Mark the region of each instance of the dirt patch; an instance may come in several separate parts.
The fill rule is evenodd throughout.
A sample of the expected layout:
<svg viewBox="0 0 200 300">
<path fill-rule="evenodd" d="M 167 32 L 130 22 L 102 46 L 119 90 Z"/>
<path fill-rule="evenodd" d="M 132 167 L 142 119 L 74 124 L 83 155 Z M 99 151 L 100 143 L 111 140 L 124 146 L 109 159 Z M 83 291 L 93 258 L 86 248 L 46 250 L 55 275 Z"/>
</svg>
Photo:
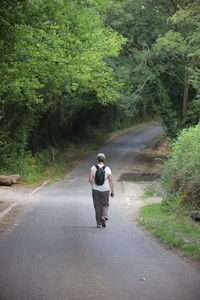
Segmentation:
<svg viewBox="0 0 200 300">
<path fill-rule="evenodd" d="M 13 227 L 18 226 L 17 220 L 19 220 L 20 215 L 24 210 L 24 206 L 21 204 L 18 205 L 10 211 L 10 212 L 0 219 L 0 234 L 1 234 L 5 231 L 11 231 Z"/>
<path fill-rule="evenodd" d="M 121 175 L 127 177 L 126 180 L 130 181 L 134 181 L 138 179 L 139 181 L 143 180 L 147 180 L 149 179 L 150 181 L 160 177 L 161 169 L 162 171 L 163 164 L 167 158 L 170 150 L 169 143 L 166 139 L 162 139 L 158 141 L 157 141 L 152 145 L 150 145 L 138 152 L 129 168 L 128 172 Z"/>
<path fill-rule="evenodd" d="M 143 173 L 139 172 L 141 173 L 124 173 L 120 176 L 119 181 L 151 181 L 160 177 L 160 175 L 159 174 L 151 173 Z"/>
<path fill-rule="evenodd" d="M 0 201 L 0 212 L 1 212 L 6 209 L 6 208 L 10 206 L 10 203 L 8 203 Z"/>
<path fill-rule="evenodd" d="M 125 200 L 122 205 L 123 205 L 123 210 L 126 215 L 130 221 L 136 221 L 137 218 L 139 214 L 140 209 L 144 206 L 154 203 L 160 203 L 162 200 L 162 198 L 158 196 L 154 196 L 144 199 L 143 197 L 145 190 L 146 187 L 150 184 L 158 184 L 154 181 L 148 182 L 148 183 L 143 181 L 131 182 L 125 182 L 124 180 L 123 185 L 125 196 Z"/>
<path fill-rule="evenodd" d="M 143 197 L 145 190 L 148 185 L 153 185 L 158 194 L 162 196 L 163 192 L 160 186 L 160 181 L 159 179 L 163 164 L 167 157 L 169 153 L 169 142 L 165 139 L 161 138 L 153 142 L 139 152 L 134 158 L 132 163 L 126 173 L 124 173 L 121 175 L 119 180 L 123 182 L 123 186 L 126 197 L 126 199 L 123 205 L 124 211 L 130 220 L 134 220 L 137 218 L 140 208 L 148 204 L 157 203 L 161 202 L 162 198 L 161 196 L 155 196 L 144 199 Z"/>
</svg>

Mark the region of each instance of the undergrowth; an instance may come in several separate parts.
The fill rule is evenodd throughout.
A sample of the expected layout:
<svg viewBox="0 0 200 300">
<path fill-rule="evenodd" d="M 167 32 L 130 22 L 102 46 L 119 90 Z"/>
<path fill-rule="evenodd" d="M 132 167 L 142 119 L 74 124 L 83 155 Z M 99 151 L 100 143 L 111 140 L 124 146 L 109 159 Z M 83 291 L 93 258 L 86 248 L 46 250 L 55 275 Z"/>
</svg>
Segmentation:
<svg viewBox="0 0 200 300">
<path fill-rule="evenodd" d="M 183 213 L 176 214 L 167 212 L 162 209 L 162 205 L 159 203 L 148 205 L 140 209 L 140 215 L 138 221 L 144 228 L 151 232 L 163 242 L 168 245 L 169 248 L 177 248 L 183 251 L 187 255 L 196 259 L 200 260 L 200 225 L 194 222 L 190 217 Z"/>
<path fill-rule="evenodd" d="M 21 183 L 29 184 L 36 183 L 40 183 L 46 179 L 55 180 L 59 179 L 62 174 L 69 168 L 69 163 L 66 157 L 62 153 L 61 149 L 49 148 L 34 154 L 33 156 L 31 152 L 26 152 L 24 156 L 20 158 L 14 163 L 6 170 L 0 170 L 1 173 L 4 174 L 19 173 L 21 176 Z"/>
<path fill-rule="evenodd" d="M 154 196 L 160 196 L 160 190 L 159 192 L 160 184 L 149 184 L 145 187 L 144 192 L 144 193 L 145 194 L 141 195 L 141 199 L 143 199 L 144 200 Z"/>
<path fill-rule="evenodd" d="M 166 209 L 173 211 L 182 208 L 189 208 L 191 207 L 200 209 L 200 123 L 194 127 L 187 129 L 182 130 L 177 138 L 173 143 L 170 155 L 164 166 L 162 174 L 162 183 L 167 193 L 163 203 Z"/>
</svg>

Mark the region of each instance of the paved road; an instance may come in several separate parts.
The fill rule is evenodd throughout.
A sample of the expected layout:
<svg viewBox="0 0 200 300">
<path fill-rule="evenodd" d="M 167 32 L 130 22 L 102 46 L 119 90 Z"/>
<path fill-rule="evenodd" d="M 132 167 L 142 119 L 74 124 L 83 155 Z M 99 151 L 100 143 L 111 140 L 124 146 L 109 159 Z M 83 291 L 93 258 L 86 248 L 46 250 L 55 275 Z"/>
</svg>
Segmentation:
<svg viewBox="0 0 200 300">
<path fill-rule="evenodd" d="M 200 275 L 193 268 L 146 236 L 131 223 L 126 220 L 120 213 L 120 204 L 123 199 L 123 194 L 120 183 L 117 184 L 117 196 L 111 201 L 110 214 L 110 221 L 106 229 L 95 229 L 94 213 L 92 205 L 90 188 L 87 181 L 88 166 L 93 162 L 94 157 L 90 157 L 79 164 L 68 177 L 61 182 L 47 186 L 35 195 L 35 199 L 29 204 L 21 217 L 16 222 L 19 226 L 13 226 L 11 231 L 5 232 L 0 238 L 0 280 L 1 300 L 174 300 L 200 300 Z M 145 146 L 146 142 L 161 132 L 161 128 L 157 126 L 147 126 L 123 134 L 101 149 L 107 154 L 108 162 L 115 174 L 115 180 L 122 171 L 126 169 L 132 158 L 131 152 Z M 145 278 L 144 282 L 139 278 Z"/>
</svg>

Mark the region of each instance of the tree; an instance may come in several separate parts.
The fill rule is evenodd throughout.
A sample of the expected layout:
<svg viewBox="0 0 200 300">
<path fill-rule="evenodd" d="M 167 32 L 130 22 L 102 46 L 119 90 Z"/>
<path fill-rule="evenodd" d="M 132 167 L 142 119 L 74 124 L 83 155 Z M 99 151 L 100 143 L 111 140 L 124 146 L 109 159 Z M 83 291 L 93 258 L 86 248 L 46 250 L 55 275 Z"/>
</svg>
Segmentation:
<svg viewBox="0 0 200 300">
<path fill-rule="evenodd" d="M 188 114 L 186 118 L 188 122 L 189 119 L 192 124 L 196 124 L 200 119 L 200 103 L 199 99 L 200 93 L 199 87 L 200 79 L 199 74 L 200 76 L 200 66 L 199 61 L 200 53 L 199 49 L 200 39 L 199 28 L 200 30 L 200 14 L 199 1 L 195 0 L 193 1 L 189 1 L 186 7 L 179 10 L 172 18 L 172 22 L 178 26 L 183 33 L 184 31 L 186 36 L 185 38 L 185 42 L 187 45 L 187 59 L 189 63 L 189 66 L 186 73 L 190 74 L 189 78 L 189 82 L 192 86 L 196 92 L 196 97 L 192 98 L 189 109 Z M 187 108 L 187 103 L 185 103 L 185 111 Z"/>
<path fill-rule="evenodd" d="M 115 100 L 119 96 L 116 89 L 117 84 L 113 79 L 112 69 L 107 66 L 104 60 L 107 56 L 117 56 L 124 39 L 110 28 L 104 26 L 103 17 L 106 7 L 105 1 L 100 0 L 96 1 L 60 0 L 47 1 L 39 0 L 24 0 L 22 1 L 2 1 L 1 22 L 1 35 L 2 39 L 0 44 L 1 62 L 0 75 L 2 79 L 0 90 L 0 105 L 1 109 L 0 118 L 1 127 L 0 134 L 0 142 L 1 146 L 0 155 L 5 164 L 17 157 L 23 155 L 28 144 L 35 131 L 47 139 L 46 143 L 53 142 L 59 131 L 66 131 L 75 114 L 83 107 L 97 101 L 104 104 Z M 41 139 L 36 141 L 40 143 Z"/>
<path fill-rule="evenodd" d="M 107 20 L 107 24 L 115 30 L 119 31 L 127 40 L 119 57 L 113 59 L 115 66 L 114 68 L 117 79 L 124 81 L 124 85 L 122 89 L 121 98 L 120 102 L 126 114 L 133 119 L 138 115 L 142 118 L 154 116 L 157 111 L 157 102 L 160 102 L 160 95 L 158 95 L 160 89 L 158 83 L 159 80 L 157 75 L 161 68 L 154 65 L 154 53 L 152 50 L 152 46 L 160 34 L 165 33 L 169 27 L 166 23 L 167 17 L 169 13 L 169 4 L 172 1 L 144 1 L 138 0 L 136 1 L 130 0 L 124 1 L 114 1 L 114 3 L 108 12 Z M 165 89 L 161 88 L 162 92 Z"/>
</svg>

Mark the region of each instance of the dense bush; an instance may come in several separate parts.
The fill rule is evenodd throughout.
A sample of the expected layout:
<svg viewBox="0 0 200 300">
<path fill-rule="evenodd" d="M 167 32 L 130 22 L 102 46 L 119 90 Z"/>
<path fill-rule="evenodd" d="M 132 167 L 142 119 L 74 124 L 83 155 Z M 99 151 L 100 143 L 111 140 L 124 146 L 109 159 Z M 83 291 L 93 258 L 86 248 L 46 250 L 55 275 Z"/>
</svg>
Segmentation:
<svg viewBox="0 0 200 300">
<path fill-rule="evenodd" d="M 162 175 L 162 183 L 168 194 L 166 198 L 163 203 L 167 207 L 174 208 L 178 206 L 187 206 L 200 207 L 200 123 L 194 127 L 187 129 L 182 130 L 177 139 L 173 142 L 172 146 L 172 150 L 168 160 L 165 164 Z"/>
<path fill-rule="evenodd" d="M 5 169 L 0 168 L 0 173 L 5 174 L 19 173 L 22 177 L 21 183 L 31 184 L 36 183 L 40 183 L 44 181 L 48 178 L 48 179 L 55 180 L 59 179 L 62 174 L 69 168 L 69 161 L 68 156 L 63 154 L 70 151 L 70 146 L 62 149 L 64 153 L 61 152 L 61 150 L 57 148 L 50 147 L 39 152 L 38 152 L 33 156 L 31 152 L 27 151 L 23 156 L 24 157 L 20 157 L 15 161 L 10 164 L 10 168 L 5 170 Z"/>
</svg>

